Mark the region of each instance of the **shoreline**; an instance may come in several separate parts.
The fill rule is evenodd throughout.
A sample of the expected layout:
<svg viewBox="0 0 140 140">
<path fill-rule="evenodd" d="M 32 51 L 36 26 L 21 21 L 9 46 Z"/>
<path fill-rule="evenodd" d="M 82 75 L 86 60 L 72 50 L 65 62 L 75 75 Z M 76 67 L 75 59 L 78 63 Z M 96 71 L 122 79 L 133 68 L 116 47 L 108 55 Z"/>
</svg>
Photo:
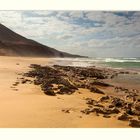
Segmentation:
<svg viewBox="0 0 140 140">
<path fill-rule="evenodd" d="M 82 59 L 76 58 L 78 59 L 74 58 L 64 58 L 66 59 L 62 58 L 53 58 L 54 65 L 57 64 L 55 65 L 70 66 L 74 66 L 87 67 L 91 67 L 104 68 L 108 69 L 121 70 L 119 71 L 123 70 L 124 72 L 124 70 L 132 72 L 136 73 L 135 72 L 140 74 L 140 67 L 138 68 L 134 68 L 128 67 L 130 68 L 124 67 L 115 67 L 107 65 L 108 64 L 104 61 L 101 61 L 95 58 L 93 59 L 94 58 Z M 124 62 L 119 62 L 122 63 Z"/>
<path fill-rule="evenodd" d="M 32 128 L 79 128 L 125 128 L 130 127 L 128 121 L 122 121 L 117 119 L 118 115 L 112 114 L 110 118 L 106 118 L 107 116 L 103 117 L 103 115 L 99 113 L 99 116 L 94 112 L 87 115 L 81 111 L 85 110 L 89 105 L 85 102 L 90 102 L 91 99 L 98 100 L 107 94 L 92 93 L 88 89 L 80 88 L 70 95 L 64 94 L 62 95 L 58 94 L 55 96 L 51 96 L 45 95 L 39 86 L 29 82 L 22 83 L 23 73 L 29 72 L 32 68 L 29 68 L 30 64 L 38 64 L 42 66 L 48 65 L 49 67 L 53 61 L 49 58 L 30 58 L 8 57 L 1 57 L 0 68 L 0 85 L 1 91 L 0 98 L 0 114 L 1 112 L 0 121 L 0 127 L 10 127 L 19 128 L 17 127 L 27 128 L 31 127 Z M 20 83 L 15 86 L 12 85 L 18 81 Z M 101 89 L 105 92 L 105 86 Z M 110 86 L 108 91 L 112 90 Z M 106 103 L 102 103 L 103 107 Z M 89 98 L 89 100 L 85 99 Z M 95 105 L 90 105 L 93 106 Z"/>
</svg>

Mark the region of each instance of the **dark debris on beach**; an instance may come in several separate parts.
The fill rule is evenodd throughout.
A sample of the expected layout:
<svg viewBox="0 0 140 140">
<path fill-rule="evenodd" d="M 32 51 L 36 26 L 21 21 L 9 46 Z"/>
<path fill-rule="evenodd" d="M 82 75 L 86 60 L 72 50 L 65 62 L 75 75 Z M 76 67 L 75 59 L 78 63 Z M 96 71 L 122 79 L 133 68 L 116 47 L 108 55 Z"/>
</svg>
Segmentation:
<svg viewBox="0 0 140 140">
<path fill-rule="evenodd" d="M 35 78 L 34 80 L 34 84 L 36 85 L 40 85 L 41 87 L 41 88 L 45 94 L 55 96 L 53 95 L 60 94 L 71 94 L 75 92 L 79 88 L 84 88 L 88 89 L 92 92 L 95 92 L 100 94 L 104 94 L 104 92 L 96 86 L 103 86 L 107 87 L 108 86 L 112 86 L 100 80 L 108 78 L 110 76 L 108 71 L 103 70 L 94 68 L 73 67 L 69 66 L 63 66 L 55 65 L 51 67 L 49 66 L 42 66 L 35 64 L 33 64 L 29 67 L 33 69 L 32 70 L 24 74 L 24 76 L 29 77 Z"/>
<path fill-rule="evenodd" d="M 130 73 L 126 72 L 120 72 L 113 70 L 94 68 L 96 67 L 82 67 L 62 66 L 58 65 L 48 66 L 43 66 L 35 64 L 31 64 L 30 66 L 31 70 L 26 73 L 24 73 L 22 78 L 20 78 L 22 84 L 29 83 L 27 82 L 32 83 L 40 86 L 42 90 L 46 95 L 55 96 L 58 94 L 67 94 L 69 95 L 74 93 L 80 88 L 88 89 L 91 92 L 101 94 L 102 96 L 99 100 L 95 100 L 91 98 L 84 99 L 86 100 L 87 108 L 80 111 L 83 113 L 87 115 L 89 114 L 96 113 L 97 116 L 101 115 L 105 118 L 109 118 L 113 116 L 110 115 L 116 115 L 117 119 L 123 121 L 129 121 L 129 126 L 134 127 L 140 127 L 140 98 L 138 94 L 139 91 L 134 89 L 130 90 L 122 87 L 117 87 L 108 83 L 104 82 L 104 79 L 111 79 L 118 75 L 119 73 L 128 74 Z M 107 88 L 110 87 L 114 88 L 114 92 L 116 93 L 121 92 L 125 92 L 124 96 L 120 97 L 110 95 L 106 95 L 106 93 L 101 89 L 103 88 Z M 18 82 L 17 82 L 12 85 L 16 86 L 20 83 Z M 33 78 L 33 81 L 26 79 L 27 78 Z M 66 111 L 65 111 L 63 112 L 70 113 Z"/>
</svg>

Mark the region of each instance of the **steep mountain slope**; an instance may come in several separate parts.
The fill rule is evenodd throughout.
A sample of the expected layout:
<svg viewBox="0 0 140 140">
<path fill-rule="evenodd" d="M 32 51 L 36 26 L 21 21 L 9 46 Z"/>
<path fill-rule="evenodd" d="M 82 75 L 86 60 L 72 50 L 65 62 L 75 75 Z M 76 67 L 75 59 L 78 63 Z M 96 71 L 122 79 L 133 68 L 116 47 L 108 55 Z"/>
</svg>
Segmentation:
<svg viewBox="0 0 140 140">
<path fill-rule="evenodd" d="M 0 55 L 9 56 L 32 56 L 49 57 L 82 57 L 78 55 L 73 55 L 68 53 L 62 52 L 57 50 L 41 44 L 33 40 L 28 39 L 16 33 L 4 26 L 5 25 L 0 24 Z"/>
</svg>

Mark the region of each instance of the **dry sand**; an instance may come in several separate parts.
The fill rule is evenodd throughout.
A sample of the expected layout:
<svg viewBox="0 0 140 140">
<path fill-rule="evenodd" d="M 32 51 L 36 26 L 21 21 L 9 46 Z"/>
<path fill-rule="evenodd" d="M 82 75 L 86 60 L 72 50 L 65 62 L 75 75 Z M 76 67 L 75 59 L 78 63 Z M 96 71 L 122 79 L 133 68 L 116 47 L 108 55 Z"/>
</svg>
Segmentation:
<svg viewBox="0 0 140 140">
<path fill-rule="evenodd" d="M 100 115 L 99 117 L 94 114 L 86 115 L 79 112 L 87 107 L 84 98 L 91 97 L 97 99 L 102 95 L 90 93 L 89 91 L 84 89 L 80 89 L 80 93 L 78 92 L 71 95 L 59 95 L 51 97 L 46 95 L 41 91 L 40 87 L 32 84 L 19 84 L 16 89 L 11 88 L 12 84 L 19 78 L 22 77 L 18 73 L 26 72 L 29 68 L 28 66 L 31 64 L 40 64 L 45 65 L 52 61 L 50 59 L 44 58 L 40 58 L 6 57 L 2 57 L 1 55 L 0 60 L 0 127 L 12 127 L 16 128 L 20 127 L 24 128 L 28 127 L 35 128 L 35 127 L 40 128 L 70 128 L 93 127 L 98 128 L 102 127 L 104 128 L 108 127 L 113 128 L 129 127 L 127 122 L 117 120 L 115 117 L 108 118 L 104 118 Z M 70 113 L 64 113 L 62 110 L 65 109 L 70 109 Z"/>
</svg>

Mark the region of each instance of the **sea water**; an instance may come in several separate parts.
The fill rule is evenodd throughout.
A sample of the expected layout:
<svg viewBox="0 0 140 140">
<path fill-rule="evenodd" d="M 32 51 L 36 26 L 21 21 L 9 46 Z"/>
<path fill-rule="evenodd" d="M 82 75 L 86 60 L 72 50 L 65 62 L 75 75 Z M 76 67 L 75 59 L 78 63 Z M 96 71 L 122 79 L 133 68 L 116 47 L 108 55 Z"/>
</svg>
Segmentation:
<svg viewBox="0 0 140 140">
<path fill-rule="evenodd" d="M 136 57 L 138 58 L 55 58 L 56 63 L 57 65 L 57 63 L 61 65 L 73 66 L 77 66 L 86 67 L 91 66 L 106 67 L 115 68 L 122 69 L 120 68 L 130 69 L 134 69 L 139 71 L 140 69 L 140 57 Z"/>
</svg>

